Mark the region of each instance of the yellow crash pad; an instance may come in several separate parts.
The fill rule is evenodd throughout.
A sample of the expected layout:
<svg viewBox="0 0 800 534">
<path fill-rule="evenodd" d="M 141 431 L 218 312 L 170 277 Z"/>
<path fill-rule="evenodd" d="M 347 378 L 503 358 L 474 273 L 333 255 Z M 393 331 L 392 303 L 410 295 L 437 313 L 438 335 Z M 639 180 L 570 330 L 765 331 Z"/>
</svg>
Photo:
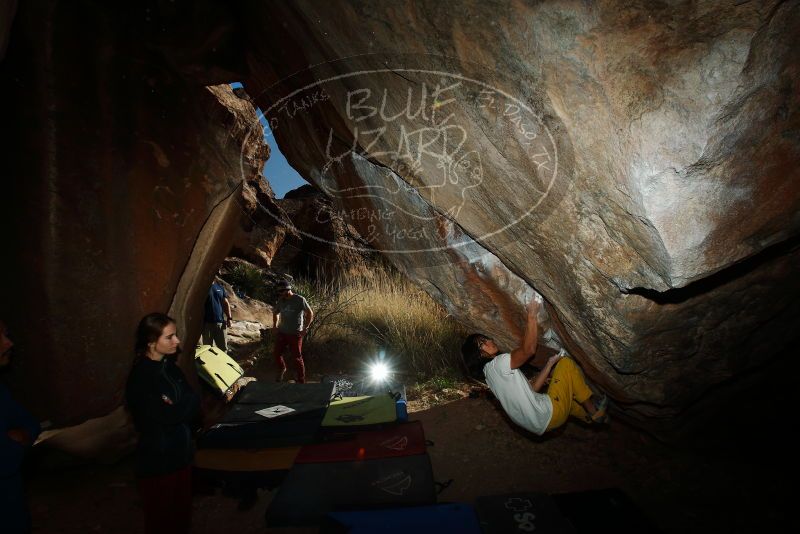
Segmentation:
<svg viewBox="0 0 800 534">
<path fill-rule="evenodd" d="M 377 396 L 370 396 L 348 397 L 331 402 L 322 423 L 322 427 L 351 426 L 359 426 L 393 422 L 397 420 L 395 401 L 390 395 L 386 394 Z"/>
<path fill-rule="evenodd" d="M 283 470 L 291 468 L 300 449 L 300 445 L 293 447 L 256 449 L 200 449 L 195 452 L 194 464 L 197 468 L 222 471 L 251 472 L 277 470 Z"/>
<path fill-rule="evenodd" d="M 243 369 L 233 359 L 220 349 L 214 346 L 204 345 L 199 345 L 195 352 L 195 361 L 198 373 L 202 379 L 206 381 L 210 386 L 224 395 L 236 382 L 244 373 Z"/>
</svg>

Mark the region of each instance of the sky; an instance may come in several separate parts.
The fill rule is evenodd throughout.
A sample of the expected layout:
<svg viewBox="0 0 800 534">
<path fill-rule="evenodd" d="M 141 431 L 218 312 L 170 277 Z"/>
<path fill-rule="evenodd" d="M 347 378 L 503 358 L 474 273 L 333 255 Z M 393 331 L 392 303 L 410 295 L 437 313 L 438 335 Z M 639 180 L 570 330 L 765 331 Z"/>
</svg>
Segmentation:
<svg viewBox="0 0 800 534">
<path fill-rule="evenodd" d="M 276 196 L 276 198 L 283 198 L 287 192 L 307 183 L 289 163 L 281 152 L 263 114 L 258 110 L 262 125 L 264 129 L 265 140 L 271 149 L 270 156 L 264 167 L 263 172 Z M 242 87 L 242 83 L 237 83 L 230 84 L 232 88 L 237 88 Z"/>
</svg>

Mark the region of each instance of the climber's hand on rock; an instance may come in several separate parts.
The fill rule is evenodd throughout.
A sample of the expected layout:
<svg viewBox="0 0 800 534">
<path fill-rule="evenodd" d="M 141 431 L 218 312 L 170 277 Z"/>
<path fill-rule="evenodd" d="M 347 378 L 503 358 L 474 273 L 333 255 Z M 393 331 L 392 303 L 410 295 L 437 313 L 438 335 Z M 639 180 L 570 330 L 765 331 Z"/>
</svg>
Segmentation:
<svg viewBox="0 0 800 534">
<path fill-rule="evenodd" d="M 528 315 L 529 317 L 536 316 L 541 306 L 539 302 L 536 297 L 532 297 L 528 304 L 527 309 Z"/>
</svg>

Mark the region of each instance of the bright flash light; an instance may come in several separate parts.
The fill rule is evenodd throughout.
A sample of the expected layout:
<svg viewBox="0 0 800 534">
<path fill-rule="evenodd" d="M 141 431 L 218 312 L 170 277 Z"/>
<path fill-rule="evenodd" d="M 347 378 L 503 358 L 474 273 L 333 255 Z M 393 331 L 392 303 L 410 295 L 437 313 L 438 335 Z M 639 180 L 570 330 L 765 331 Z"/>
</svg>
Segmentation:
<svg viewBox="0 0 800 534">
<path fill-rule="evenodd" d="M 387 365 L 381 362 L 377 362 L 379 363 L 372 364 L 370 368 L 370 373 L 372 380 L 376 382 L 380 382 L 384 381 L 388 378 L 390 370 Z"/>
</svg>

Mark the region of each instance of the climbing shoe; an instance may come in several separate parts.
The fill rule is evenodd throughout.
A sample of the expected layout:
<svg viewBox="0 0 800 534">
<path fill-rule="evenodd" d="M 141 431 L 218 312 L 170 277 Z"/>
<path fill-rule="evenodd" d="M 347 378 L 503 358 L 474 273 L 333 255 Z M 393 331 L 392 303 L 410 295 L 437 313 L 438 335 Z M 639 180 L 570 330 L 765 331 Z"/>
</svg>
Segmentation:
<svg viewBox="0 0 800 534">
<path fill-rule="evenodd" d="M 595 403 L 596 411 L 591 417 L 592 422 L 601 424 L 608 423 L 609 417 L 607 412 L 608 402 L 608 397 L 605 395 L 603 395 L 598 402 Z"/>
</svg>

